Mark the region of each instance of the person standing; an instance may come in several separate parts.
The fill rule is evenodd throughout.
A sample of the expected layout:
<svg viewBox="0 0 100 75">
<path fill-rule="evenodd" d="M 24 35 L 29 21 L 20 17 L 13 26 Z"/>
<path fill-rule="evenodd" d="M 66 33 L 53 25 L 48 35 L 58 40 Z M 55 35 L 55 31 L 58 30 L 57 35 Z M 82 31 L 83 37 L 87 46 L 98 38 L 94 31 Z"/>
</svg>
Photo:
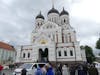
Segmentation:
<svg viewBox="0 0 100 75">
<path fill-rule="evenodd" d="M 27 71 L 24 67 L 21 72 L 21 75 L 26 75 L 27 73 Z"/>
<path fill-rule="evenodd" d="M 83 66 L 84 75 L 87 75 L 88 71 L 88 67 L 87 66 L 89 65 L 85 64 Z"/>
<path fill-rule="evenodd" d="M 91 66 L 88 70 L 89 75 L 99 75 L 97 68 L 93 65 L 91 65 Z"/>
<path fill-rule="evenodd" d="M 47 71 L 46 75 L 54 75 L 54 72 L 52 66 L 50 64 L 46 64 L 45 67 Z"/>
<path fill-rule="evenodd" d="M 0 75 L 1 75 L 3 68 L 2 64 L 1 66 L 0 64 Z"/>
<path fill-rule="evenodd" d="M 42 71 L 42 75 L 46 75 L 46 71 L 47 72 L 45 68 L 46 67 L 42 67 L 41 69 Z"/>
<path fill-rule="evenodd" d="M 70 75 L 75 75 L 75 72 L 76 68 L 75 70 L 76 67 L 72 64 L 69 69 L 70 73 Z"/>
<path fill-rule="evenodd" d="M 61 72 L 57 66 L 56 71 L 56 75 L 62 75 Z"/>
<path fill-rule="evenodd" d="M 78 75 L 85 75 L 85 71 L 84 73 L 82 64 L 80 64 L 77 69 L 78 71 Z"/>
<path fill-rule="evenodd" d="M 60 64 L 58 64 L 56 68 L 56 75 L 62 75 L 62 65 Z"/>
<path fill-rule="evenodd" d="M 35 75 L 42 75 L 42 71 L 40 67 L 37 67 L 37 71 L 36 71 Z"/>
<path fill-rule="evenodd" d="M 68 71 L 68 67 L 65 65 L 63 65 L 62 70 L 62 74 L 65 75 L 69 75 Z"/>
</svg>

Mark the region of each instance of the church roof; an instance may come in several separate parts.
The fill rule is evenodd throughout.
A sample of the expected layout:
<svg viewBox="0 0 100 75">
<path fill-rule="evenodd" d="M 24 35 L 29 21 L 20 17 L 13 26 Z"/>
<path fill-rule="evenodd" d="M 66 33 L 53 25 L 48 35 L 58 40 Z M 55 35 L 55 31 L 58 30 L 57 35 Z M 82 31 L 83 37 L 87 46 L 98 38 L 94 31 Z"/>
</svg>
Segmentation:
<svg viewBox="0 0 100 75">
<path fill-rule="evenodd" d="M 0 42 L 0 48 L 13 51 L 14 49 L 15 51 L 14 47 L 6 43 L 2 42 Z"/>
<path fill-rule="evenodd" d="M 55 13 L 59 14 L 59 11 L 53 7 L 48 13 L 48 15 L 51 13 Z"/>
<path fill-rule="evenodd" d="M 62 13 L 61 11 L 60 16 L 63 15 L 69 15 L 69 14 L 63 7 Z"/>
<path fill-rule="evenodd" d="M 41 11 L 36 17 L 36 19 L 40 18 L 44 19 L 44 17 L 41 13 Z"/>
</svg>

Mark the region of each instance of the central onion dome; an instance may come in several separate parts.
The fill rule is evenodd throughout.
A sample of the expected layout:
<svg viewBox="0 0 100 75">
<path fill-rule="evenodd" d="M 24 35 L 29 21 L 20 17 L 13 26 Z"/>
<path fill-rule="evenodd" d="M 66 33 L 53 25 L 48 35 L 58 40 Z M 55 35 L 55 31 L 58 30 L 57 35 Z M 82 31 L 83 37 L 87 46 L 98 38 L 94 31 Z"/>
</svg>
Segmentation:
<svg viewBox="0 0 100 75">
<path fill-rule="evenodd" d="M 66 11 L 65 11 L 64 7 L 62 11 L 60 14 L 60 16 L 64 15 L 68 15 L 70 14 Z"/>
<path fill-rule="evenodd" d="M 56 13 L 59 14 L 58 10 L 53 7 L 48 13 L 48 15 L 52 13 Z"/>
<path fill-rule="evenodd" d="M 44 17 L 41 13 L 41 10 L 40 12 L 36 17 L 37 20 L 39 18 L 44 19 Z"/>
</svg>

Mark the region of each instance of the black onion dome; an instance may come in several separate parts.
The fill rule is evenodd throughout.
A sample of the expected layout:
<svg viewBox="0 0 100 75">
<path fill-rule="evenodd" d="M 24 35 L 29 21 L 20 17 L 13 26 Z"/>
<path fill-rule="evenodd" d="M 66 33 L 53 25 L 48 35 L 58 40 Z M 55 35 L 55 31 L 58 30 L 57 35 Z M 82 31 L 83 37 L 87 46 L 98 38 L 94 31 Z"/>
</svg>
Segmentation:
<svg viewBox="0 0 100 75">
<path fill-rule="evenodd" d="M 48 12 L 48 16 L 50 13 L 55 13 L 59 14 L 58 9 L 57 11 L 54 7 Z"/>
<path fill-rule="evenodd" d="M 63 10 L 60 14 L 60 16 L 63 15 L 68 15 L 70 14 L 66 11 L 65 11 L 64 7 Z"/>
<path fill-rule="evenodd" d="M 36 16 L 36 19 L 40 18 L 44 19 L 44 17 L 41 13 L 40 11 L 40 14 Z"/>
</svg>

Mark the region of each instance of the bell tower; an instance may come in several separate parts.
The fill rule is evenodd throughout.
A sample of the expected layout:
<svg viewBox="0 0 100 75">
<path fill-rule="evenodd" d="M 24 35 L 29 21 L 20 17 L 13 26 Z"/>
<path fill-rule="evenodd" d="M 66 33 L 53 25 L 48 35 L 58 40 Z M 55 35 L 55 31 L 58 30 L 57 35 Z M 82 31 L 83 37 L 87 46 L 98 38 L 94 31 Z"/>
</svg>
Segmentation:
<svg viewBox="0 0 100 75">
<path fill-rule="evenodd" d="M 40 12 L 36 17 L 35 26 L 36 24 L 36 29 L 39 29 L 44 23 L 44 19 L 45 19 L 43 15 L 41 14 L 41 10 Z"/>
</svg>

